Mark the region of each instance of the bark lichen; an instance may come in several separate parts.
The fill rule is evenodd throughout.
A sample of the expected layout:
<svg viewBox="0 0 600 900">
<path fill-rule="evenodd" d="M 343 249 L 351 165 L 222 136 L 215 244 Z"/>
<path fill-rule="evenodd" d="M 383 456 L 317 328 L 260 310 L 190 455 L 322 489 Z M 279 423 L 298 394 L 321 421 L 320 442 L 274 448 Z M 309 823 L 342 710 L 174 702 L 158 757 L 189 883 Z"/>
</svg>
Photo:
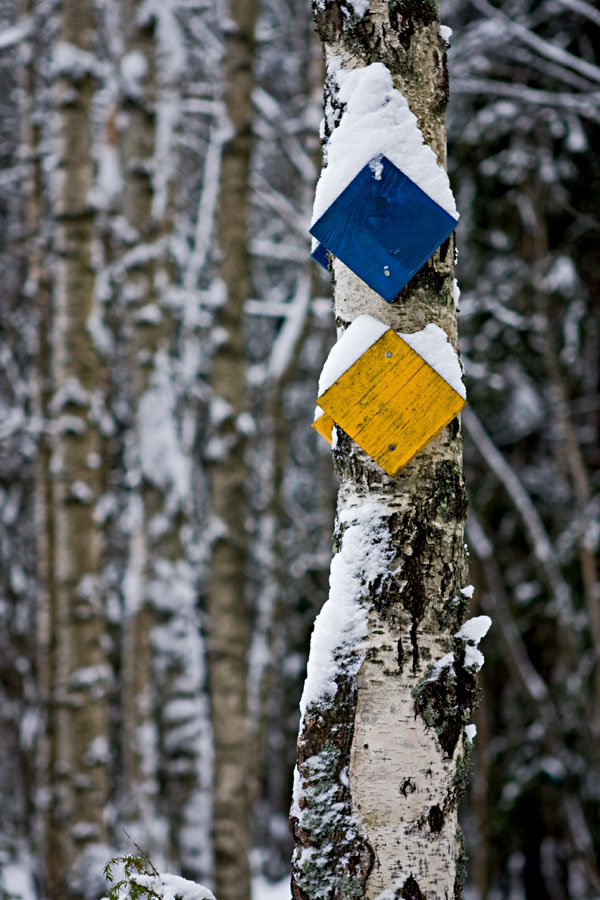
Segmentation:
<svg viewBox="0 0 600 900">
<path fill-rule="evenodd" d="M 463 832 L 459 825 L 457 826 L 455 838 L 457 850 L 456 859 L 456 866 L 454 886 L 454 900 L 462 900 L 463 896 L 463 890 L 466 877 L 466 865 L 468 857 L 465 848 Z"/>
<path fill-rule="evenodd" d="M 325 898 L 363 898 L 365 893 L 365 883 L 373 865 L 373 852 L 368 842 L 360 833 L 351 812 L 350 790 L 347 775 L 352 732 L 344 725 L 320 711 L 312 716 L 310 708 L 305 714 L 303 731 L 299 741 L 298 774 L 298 785 L 290 819 L 290 830 L 296 845 L 292 894 L 294 900 L 321 900 Z M 351 702 L 356 688 L 351 679 L 341 679 L 337 699 L 342 704 Z"/>
<path fill-rule="evenodd" d="M 478 704 L 480 697 L 475 674 L 472 670 L 464 667 L 464 644 L 457 639 L 455 643 L 456 651 L 443 666 L 429 666 L 424 676 L 413 690 L 415 713 L 421 716 L 427 726 L 434 729 L 441 745 L 448 757 L 452 758 L 464 725 L 469 722 L 473 711 Z"/>
</svg>

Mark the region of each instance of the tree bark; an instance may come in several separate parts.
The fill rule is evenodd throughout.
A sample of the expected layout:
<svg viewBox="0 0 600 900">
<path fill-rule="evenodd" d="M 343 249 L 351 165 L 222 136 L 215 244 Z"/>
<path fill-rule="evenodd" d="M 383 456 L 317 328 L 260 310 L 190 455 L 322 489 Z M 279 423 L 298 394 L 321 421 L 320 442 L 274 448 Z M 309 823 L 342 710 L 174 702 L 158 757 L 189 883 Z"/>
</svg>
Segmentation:
<svg viewBox="0 0 600 900">
<path fill-rule="evenodd" d="M 298 768 L 291 824 L 297 846 L 294 856 L 293 891 L 294 898 L 444 898 L 460 896 L 465 869 L 456 808 L 468 770 L 468 745 L 462 734 L 476 696 L 475 674 L 464 667 L 464 655 L 455 636 L 465 615 L 467 566 L 464 545 L 465 493 L 462 471 L 462 438 L 459 420 L 455 420 L 392 479 L 338 428 L 332 457 L 340 482 L 332 567 L 350 566 L 361 587 L 354 599 L 368 615 L 368 635 L 358 644 L 338 657 L 337 691 L 333 702 L 308 703 L 302 719 L 298 745 Z M 445 51 L 437 7 L 429 2 L 371 0 L 369 12 L 359 17 L 345 0 L 312 4 L 327 59 L 340 58 L 344 70 L 383 61 L 417 118 L 419 127 L 441 165 L 446 165 L 444 114 L 448 93 Z M 392 304 L 386 304 L 337 259 L 332 262 L 336 324 L 340 333 L 358 316 L 368 312 L 398 331 L 415 332 L 432 321 L 443 328 L 456 346 L 456 314 L 453 299 L 454 238 L 449 239 L 420 270 Z M 325 89 L 328 110 L 340 106 L 332 66 Z M 454 650 L 454 669 L 430 667 Z M 326 121 L 326 133 L 335 127 L 335 112 Z"/>
<path fill-rule="evenodd" d="M 109 732 L 109 695 L 112 688 L 112 675 L 106 638 L 106 597 L 101 577 L 104 537 L 94 509 L 105 488 L 105 472 L 102 461 L 101 411 L 105 402 L 106 381 L 103 361 L 86 327 L 94 299 L 93 246 L 94 214 L 88 199 L 95 179 L 92 140 L 92 109 L 97 85 L 91 60 L 94 51 L 95 3 L 65 0 L 59 10 L 57 41 L 54 45 L 51 126 L 48 148 L 53 161 L 49 189 L 53 241 L 49 260 L 52 317 L 48 337 L 51 400 L 45 411 L 51 439 L 51 453 L 39 493 L 47 498 L 46 524 L 48 620 L 47 642 L 49 708 L 48 712 L 50 809 L 46 860 L 49 897 L 83 896 L 88 892 L 93 869 L 100 864 L 109 843 L 108 815 L 111 795 Z"/>
<path fill-rule="evenodd" d="M 35 310 L 32 301 L 34 290 L 22 290 L 28 267 L 23 224 L 26 220 L 28 233 L 35 233 L 36 219 L 27 217 L 33 206 L 32 156 L 37 143 L 32 128 L 33 85 L 30 80 L 31 67 L 20 65 L 20 41 L 4 49 L 0 63 L 0 81 L 4 86 L 0 118 L 0 141 L 4 149 L 3 183 L 0 189 L 0 275 L 3 287 L 0 297 L 0 423 L 0 618 L 3 624 L 0 633 L 0 792 L 3 813 L 0 828 L 0 846 L 14 848 L 15 856 L 28 851 L 39 821 L 36 806 L 40 721 L 32 719 L 31 710 L 39 704 L 36 662 L 36 571 L 37 567 L 35 505 L 36 436 L 39 410 L 30 396 L 34 367 Z M 23 4 L 9 3 L 2 6 L 3 19 L 18 30 L 27 13 Z"/>
<path fill-rule="evenodd" d="M 122 0 L 111 9 L 104 8 L 104 32 L 112 69 L 122 77 L 118 88 L 107 86 L 100 140 L 117 173 L 99 216 L 103 258 L 98 283 L 97 307 L 114 340 L 112 407 L 116 424 L 112 450 L 126 471 L 114 488 L 114 502 L 124 513 L 115 519 L 113 541 L 122 548 L 124 573 L 116 588 L 122 606 L 119 639 L 121 785 L 119 810 L 127 832 L 158 864 L 172 867 L 186 877 L 207 881 L 213 875 L 210 830 L 211 758 L 203 641 L 197 599 L 199 568 L 193 545 L 198 538 L 194 490 L 197 468 L 190 452 L 190 430 L 183 425 L 194 418 L 187 393 L 193 373 L 184 371 L 181 321 L 185 313 L 172 299 L 179 273 L 173 256 L 178 180 L 178 133 L 181 123 L 183 94 L 191 78 L 183 28 L 170 1 L 154 9 L 139 0 Z"/>
<path fill-rule="evenodd" d="M 250 291 L 250 268 L 247 231 L 249 206 L 248 189 L 252 140 L 251 136 L 254 32 L 256 12 L 255 0 L 229 0 L 223 52 L 224 105 L 229 132 L 222 149 L 220 190 L 216 240 L 220 257 L 219 273 L 225 293 L 215 317 L 213 336 L 215 340 L 210 375 L 211 397 L 211 431 L 206 453 L 214 533 L 207 588 L 209 685 L 214 743 L 213 827 L 215 863 L 215 894 L 222 900 L 248 900 L 250 893 L 249 852 L 250 848 L 248 787 L 247 655 L 249 620 L 246 592 L 246 564 L 248 551 L 244 413 L 246 409 L 246 359 L 242 313 Z"/>
</svg>

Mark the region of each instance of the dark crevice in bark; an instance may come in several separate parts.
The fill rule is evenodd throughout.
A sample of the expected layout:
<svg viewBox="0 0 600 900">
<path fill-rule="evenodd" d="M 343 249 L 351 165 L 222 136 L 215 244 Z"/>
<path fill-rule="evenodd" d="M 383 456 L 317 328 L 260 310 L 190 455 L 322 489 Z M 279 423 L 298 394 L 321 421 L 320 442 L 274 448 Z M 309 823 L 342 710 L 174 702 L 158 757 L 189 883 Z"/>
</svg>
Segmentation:
<svg viewBox="0 0 600 900">
<path fill-rule="evenodd" d="M 412 650 L 412 670 L 415 675 L 419 668 L 420 661 L 419 656 L 419 651 L 417 639 L 417 632 L 418 622 L 414 618 L 411 626 L 410 635 Z"/>
<path fill-rule="evenodd" d="M 326 43 L 331 43 L 341 39 L 348 48 L 363 55 L 371 50 L 375 52 L 377 47 L 373 46 L 375 35 L 375 30 L 368 11 L 364 16 L 360 16 L 355 13 L 351 2 L 344 0 L 329 0 L 321 10 L 313 1 L 313 10 L 318 32 L 322 40 Z"/>
<path fill-rule="evenodd" d="M 426 725 L 435 730 L 443 750 L 452 758 L 463 727 L 470 720 L 472 712 L 479 703 L 480 696 L 475 673 L 464 668 L 464 642 L 456 640 L 454 647 L 454 661 L 435 673 L 431 666 L 413 692 L 416 713 L 421 715 Z"/>
<path fill-rule="evenodd" d="M 328 77 L 325 82 L 324 87 L 324 107 L 326 114 L 324 117 L 324 129 L 321 143 L 326 144 L 333 131 L 340 121 L 346 105 L 340 102 L 338 95 L 337 86 L 334 80 Z M 329 264 L 329 269 L 332 280 L 334 284 L 334 277 L 333 268 L 331 264 L 333 257 L 330 257 Z"/>
<path fill-rule="evenodd" d="M 411 874 L 397 894 L 398 900 L 422 900 L 426 900 L 425 896 L 422 892 L 417 882 Z"/>
<path fill-rule="evenodd" d="M 435 508 L 435 514 L 446 523 L 457 521 L 461 522 L 465 520 L 467 512 L 467 495 L 463 480 L 461 467 L 449 460 L 444 460 L 436 463 L 435 474 L 435 491 L 430 500 Z M 454 419 L 450 426 L 454 430 L 458 424 L 458 419 Z"/>
<path fill-rule="evenodd" d="M 437 99 L 437 105 L 441 113 L 446 109 L 449 99 L 449 75 L 448 71 L 447 58 L 445 53 L 439 54 L 435 51 L 434 56 L 437 68 L 437 73 L 435 91 L 435 95 Z"/>
<path fill-rule="evenodd" d="M 439 19 L 434 3 L 427 0 L 392 0 L 389 4 L 389 17 L 390 23 L 397 33 L 399 42 L 405 50 L 409 49 L 415 34 Z"/>
<path fill-rule="evenodd" d="M 421 290 L 428 293 L 442 294 L 447 275 L 445 273 L 441 273 L 434 269 L 429 261 L 413 276 L 413 278 L 401 293 L 400 297 L 404 296 L 407 300 L 414 292 L 414 290 Z"/>
<path fill-rule="evenodd" d="M 422 829 L 427 825 L 432 833 L 441 833 L 448 815 L 452 814 L 467 788 L 471 769 L 471 753 L 470 744 L 466 742 L 464 753 L 457 758 L 455 772 L 450 786 L 441 805 L 436 804 L 429 809 L 427 815 L 423 815 L 416 823 L 417 828 Z M 462 831 L 461 838 L 457 843 L 460 859 L 460 851 L 462 847 Z"/>
<path fill-rule="evenodd" d="M 429 809 L 428 816 L 428 821 L 429 827 L 432 833 L 437 833 L 441 832 L 444 822 L 444 813 L 437 803 Z"/>
<path fill-rule="evenodd" d="M 450 245 L 450 236 L 439 246 L 439 256 L 441 262 L 445 262 L 448 252 Z"/>
<path fill-rule="evenodd" d="M 403 782 L 400 788 L 401 792 L 405 798 L 416 790 L 416 784 L 412 778 L 406 778 Z"/>
</svg>

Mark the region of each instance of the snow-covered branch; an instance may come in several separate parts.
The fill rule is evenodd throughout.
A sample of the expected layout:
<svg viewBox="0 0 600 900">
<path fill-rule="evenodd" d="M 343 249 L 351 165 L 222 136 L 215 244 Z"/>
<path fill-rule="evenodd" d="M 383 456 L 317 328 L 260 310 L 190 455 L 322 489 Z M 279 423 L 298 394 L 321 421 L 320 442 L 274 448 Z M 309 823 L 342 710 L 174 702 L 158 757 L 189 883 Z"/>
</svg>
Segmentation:
<svg viewBox="0 0 600 900">
<path fill-rule="evenodd" d="M 522 522 L 532 549 L 543 573 L 548 589 L 556 604 L 556 611 L 561 621 L 568 629 L 565 638 L 577 624 L 571 600 L 571 592 L 561 573 L 554 548 L 549 538 L 540 516 L 528 493 L 517 474 L 492 441 L 472 409 L 466 408 L 463 412 L 463 423 L 466 431 L 486 465 L 495 473 L 509 496 Z"/>
</svg>

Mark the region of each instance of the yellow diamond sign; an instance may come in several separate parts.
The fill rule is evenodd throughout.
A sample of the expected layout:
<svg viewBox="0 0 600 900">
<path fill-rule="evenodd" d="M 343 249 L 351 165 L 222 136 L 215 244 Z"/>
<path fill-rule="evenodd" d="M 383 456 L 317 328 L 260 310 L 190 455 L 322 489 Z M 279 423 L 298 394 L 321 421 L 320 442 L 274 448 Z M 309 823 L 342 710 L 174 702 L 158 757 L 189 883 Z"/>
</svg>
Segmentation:
<svg viewBox="0 0 600 900">
<path fill-rule="evenodd" d="M 401 335 L 369 316 L 360 316 L 347 330 L 334 349 L 323 371 L 317 403 L 323 413 L 317 417 L 313 425 L 319 433 L 331 442 L 332 424 L 337 424 L 390 475 L 394 475 L 460 412 L 466 401 L 460 374 L 460 364 L 443 331 L 433 324 L 414 335 Z M 352 361 L 363 344 L 367 344 L 366 349 Z"/>
</svg>

